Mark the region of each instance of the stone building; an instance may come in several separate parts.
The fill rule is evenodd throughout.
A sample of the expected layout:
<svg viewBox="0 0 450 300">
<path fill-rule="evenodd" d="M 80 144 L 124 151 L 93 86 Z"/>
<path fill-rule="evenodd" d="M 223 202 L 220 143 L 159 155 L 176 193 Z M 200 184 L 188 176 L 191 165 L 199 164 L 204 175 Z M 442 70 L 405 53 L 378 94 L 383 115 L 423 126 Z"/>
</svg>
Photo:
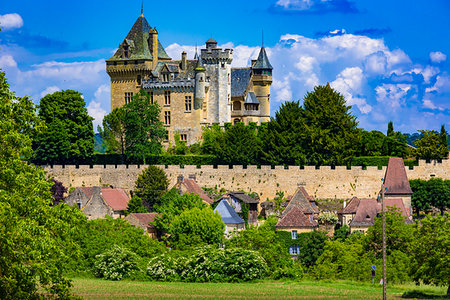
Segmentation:
<svg viewBox="0 0 450 300">
<path fill-rule="evenodd" d="M 236 212 L 226 200 L 221 200 L 217 206 L 214 210 L 214 212 L 216 212 L 221 216 L 222 220 L 225 224 L 225 236 L 235 231 L 239 231 L 245 229 L 245 222 Z"/>
<path fill-rule="evenodd" d="M 156 227 L 150 222 L 153 222 L 158 215 L 157 213 L 131 213 L 124 219 L 126 220 L 133 226 L 138 227 L 144 230 L 144 232 L 152 238 L 156 239 L 157 237 L 157 232 Z"/>
<path fill-rule="evenodd" d="M 197 142 L 201 137 L 201 126 L 209 126 L 216 123 L 223 127 L 227 123 L 243 122 L 247 124 L 251 122 L 259 123 L 269 121 L 270 115 L 270 88 L 272 81 L 272 67 L 269 61 L 264 47 L 261 48 L 258 58 L 252 62 L 250 67 L 238 68 L 232 68 L 233 50 L 218 48 L 215 40 L 211 38 L 193 59 L 188 59 L 185 52 L 181 53 L 181 59 L 174 60 L 168 56 L 158 38 L 158 31 L 150 26 L 145 18 L 141 13 L 124 40 L 120 43 L 118 49 L 112 57 L 106 60 L 106 70 L 111 79 L 111 110 L 124 105 L 131 101 L 133 96 L 143 89 L 149 94 L 152 102 L 158 104 L 161 108 L 161 119 L 168 133 L 166 143 L 173 140 L 175 134 L 179 134 L 181 140 L 191 144 Z"/>
</svg>

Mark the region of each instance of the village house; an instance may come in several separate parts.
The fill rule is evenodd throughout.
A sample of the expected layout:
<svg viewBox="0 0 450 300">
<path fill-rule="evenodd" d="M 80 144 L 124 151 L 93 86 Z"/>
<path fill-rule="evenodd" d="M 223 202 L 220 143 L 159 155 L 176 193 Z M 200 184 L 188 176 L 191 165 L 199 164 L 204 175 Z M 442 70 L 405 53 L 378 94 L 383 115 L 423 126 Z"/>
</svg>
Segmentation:
<svg viewBox="0 0 450 300">
<path fill-rule="evenodd" d="M 152 238 L 156 239 L 157 237 L 156 227 L 152 224 L 149 222 L 153 222 L 158 214 L 156 213 L 131 213 L 124 219 L 126 220 L 133 226 L 138 227 L 144 230 L 144 232 Z"/>
<path fill-rule="evenodd" d="M 190 193 L 198 195 L 202 199 L 204 203 L 210 205 L 214 202 L 213 201 L 204 191 L 197 183 L 196 180 L 195 175 L 190 175 L 189 178 L 184 178 L 184 176 L 180 174 L 177 178 L 177 182 L 175 186 L 180 194 Z"/>
<path fill-rule="evenodd" d="M 226 200 L 221 200 L 217 206 L 214 210 L 214 212 L 216 212 L 221 216 L 222 220 L 225 224 L 225 236 L 226 236 L 234 231 L 239 231 L 245 229 L 245 222 L 235 211 Z"/>
<path fill-rule="evenodd" d="M 408 212 L 409 215 L 412 215 L 412 210 L 411 201 L 412 191 L 410 187 L 404 163 L 402 158 L 398 158 L 390 157 L 389 160 L 384 180 L 384 184 L 386 189 L 385 194 L 385 199 L 399 198 L 402 199 L 404 206 Z"/>
<path fill-rule="evenodd" d="M 90 219 L 104 218 L 106 215 L 114 218 L 124 218 L 124 213 L 128 206 L 129 198 L 128 194 L 122 189 L 110 188 L 95 186 L 93 187 L 76 187 L 74 191 L 69 196 L 65 198 L 65 203 L 71 206 L 76 206 Z"/>
<path fill-rule="evenodd" d="M 241 215 L 245 219 L 243 215 L 248 207 L 248 224 L 256 224 L 257 222 L 258 210 L 258 206 L 259 200 L 253 198 L 243 192 L 230 192 L 225 194 L 219 199 L 215 202 L 219 202 L 225 200 L 230 204 L 232 208 L 234 208 L 235 212 Z"/>
</svg>

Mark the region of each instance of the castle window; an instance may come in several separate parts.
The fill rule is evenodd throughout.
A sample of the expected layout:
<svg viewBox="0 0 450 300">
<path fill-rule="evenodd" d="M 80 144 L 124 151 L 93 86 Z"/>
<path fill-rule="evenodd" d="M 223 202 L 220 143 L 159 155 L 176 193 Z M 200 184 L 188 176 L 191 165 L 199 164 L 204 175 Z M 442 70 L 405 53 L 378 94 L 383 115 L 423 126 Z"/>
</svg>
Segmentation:
<svg viewBox="0 0 450 300">
<path fill-rule="evenodd" d="M 187 134 L 180 134 L 180 141 L 187 141 Z"/>
<path fill-rule="evenodd" d="M 225 68 L 225 63 L 221 63 L 221 68 Z"/>
<path fill-rule="evenodd" d="M 133 95 L 133 93 L 131 92 L 125 92 L 124 101 L 125 99 L 125 104 L 127 104 L 131 102 Z"/>
<path fill-rule="evenodd" d="M 141 75 L 137 75 L 137 85 L 141 85 L 142 81 L 141 79 Z"/>
<path fill-rule="evenodd" d="M 170 95 L 170 91 L 165 91 L 164 94 L 165 99 L 165 103 L 163 103 L 167 106 L 169 106 L 171 102 Z"/>
<path fill-rule="evenodd" d="M 123 58 L 128 58 L 129 56 L 129 46 L 125 44 L 123 46 Z"/>
<path fill-rule="evenodd" d="M 270 101 L 270 94 L 268 94 L 267 99 L 268 97 L 268 101 Z"/>
<path fill-rule="evenodd" d="M 164 118 L 164 124 L 166 125 L 170 125 L 171 123 L 171 116 L 170 111 L 165 111 Z"/>
<path fill-rule="evenodd" d="M 239 101 L 234 101 L 233 104 L 233 111 L 241 110 L 241 102 Z"/>
<path fill-rule="evenodd" d="M 191 96 L 185 96 L 185 111 L 187 112 L 191 112 L 192 108 L 192 100 Z"/>
<path fill-rule="evenodd" d="M 240 122 L 240 120 L 241 119 L 237 118 L 235 119 L 234 120 L 234 124 L 236 124 Z"/>
<path fill-rule="evenodd" d="M 153 91 L 151 91 L 149 93 L 151 105 L 152 104 L 154 103 L 154 95 Z"/>
</svg>

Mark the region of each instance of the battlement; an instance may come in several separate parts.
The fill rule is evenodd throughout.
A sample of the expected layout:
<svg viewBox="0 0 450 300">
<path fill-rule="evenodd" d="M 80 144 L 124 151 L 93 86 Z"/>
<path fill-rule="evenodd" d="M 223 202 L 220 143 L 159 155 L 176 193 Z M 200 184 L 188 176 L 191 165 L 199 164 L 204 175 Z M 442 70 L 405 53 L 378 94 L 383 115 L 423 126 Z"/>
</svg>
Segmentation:
<svg viewBox="0 0 450 300">
<path fill-rule="evenodd" d="M 197 181 L 200 186 L 214 188 L 230 190 L 243 190 L 247 192 L 257 192 L 264 201 L 275 197 L 277 191 L 283 191 L 287 195 L 293 195 L 299 183 L 306 183 L 305 187 L 310 194 L 317 198 L 328 198 L 347 199 L 355 196 L 367 198 L 376 197 L 380 187 L 380 179 L 385 176 L 386 167 L 370 166 L 366 168 L 359 166 L 353 166 L 349 168 L 345 166 L 306 166 L 302 167 L 296 166 L 267 166 L 217 165 L 219 166 L 207 165 L 198 166 L 192 165 L 170 165 L 166 166 L 157 166 L 164 170 L 171 182 L 171 186 L 175 185 L 178 175 L 184 176 L 195 175 Z M 60 181 L 67 187 L 76 186 L 111 186 L 123 188 L 127 190 L 133 190 L 135 181 L 146 165 L 78 165 L 55 166 L 41 166 L 51 176 Z M 419 165 L 412 168 L 405 167 L 409 179 L 428 179 L 434 177 L 450 179 L 450 163 L 448 159 L 441 162 L 433 161 L 428 163 L 423 160 L 419 161 Z"/>
<path fill-rule="evenodd" d="M 144 89 L 153 90 L 165 90 L 186 91 L 193 91 L 195 86 L 195 79 L 194 79 L 177 78 L 173 80 L 168 82 L 154 81 L 150 81 L 148 80 L 143 82 L 143 87 Z"/>
<path fill-rule="evenodd" d="M 144 72 L 151 72 L 152 70 L 151 62 L 141 62 L 136 64 L 132 62 L 127 62 L 125 65 L 125 62 L 107 62 L 106 70 L 108 74 L 121 74 L 125 73 Z"/>
<path fill-rule="evenodd" d="M 220 62 L 231 63 L 233 58 L 232 56 L 233 50 L 231 49 L 226 49 L 222 51 L 222 49 L 220 48 L 214 48 L 210 49 L 201 49 L 201 58 L 203 63 L 208 64 L 214 64 Z"/>
</svg>

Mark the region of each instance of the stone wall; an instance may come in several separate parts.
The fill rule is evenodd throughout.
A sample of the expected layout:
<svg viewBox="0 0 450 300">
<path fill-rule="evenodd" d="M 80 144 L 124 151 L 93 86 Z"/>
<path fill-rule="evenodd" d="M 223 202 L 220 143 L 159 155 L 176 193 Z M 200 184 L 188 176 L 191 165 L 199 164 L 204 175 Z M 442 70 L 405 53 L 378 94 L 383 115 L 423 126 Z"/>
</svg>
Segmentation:
<svg viewBox="0 0 450 300">
<path fill-rule="evenodd" d="M 271 199 L 275 196 L 277 191 L 283 191 L 287 195 L 293 195 L 299 184 L 304 184 L 309 194 L 319 199 L 330 198 L 344 199 L 356 196 L 361 197 L 376 197 L 381 185 L 381 180 L 384 176 L 386 167 L 379 169 L 375 167 L 367 167 L 366 171 L 359 167 L 348 169 L 344 166 L 338 166 L 333 169 L 328 166 L 321 166 L 318 170 L 313 166 L 306 166 L 302 169 L 297 166 L 290 166 L 287 170 L 282 166 L 277 166 L 273 169 L 269 166 L 262 166 L 258 168 L 254 166 L 249 166 L 245 169 L 241 166 L 217 166 L 206 166 L 190 166 L 172 166 L 159 166 L 164 169 L 171 182 L 171 186 L 175 185 L 178 175 L 188 176 L 194 174 L 198 183 L 202 187 L 206 187 L 230 190 L 242 190 L 246 192 L 257 192 L 262 200 Z M 52 167 L 43 166 L 49 175 L 62 182 L 66 187 L 87 186 L 107 186 L 111 185 L 118 188 L 122 188 L 128 191 L 133 189 L 135 180 L 145 167 L 136 165 L 109 165 L 81 166 L 77 167 L 72 165 L 64 166 L 56 165 Z M 406 168 L 408 179 L 427 179 L 434 177 L 450 179 L 450 161 L 444 159 L 442 163 L 420 161 L 419 165 L 412 169 Z"/>
</svg>

